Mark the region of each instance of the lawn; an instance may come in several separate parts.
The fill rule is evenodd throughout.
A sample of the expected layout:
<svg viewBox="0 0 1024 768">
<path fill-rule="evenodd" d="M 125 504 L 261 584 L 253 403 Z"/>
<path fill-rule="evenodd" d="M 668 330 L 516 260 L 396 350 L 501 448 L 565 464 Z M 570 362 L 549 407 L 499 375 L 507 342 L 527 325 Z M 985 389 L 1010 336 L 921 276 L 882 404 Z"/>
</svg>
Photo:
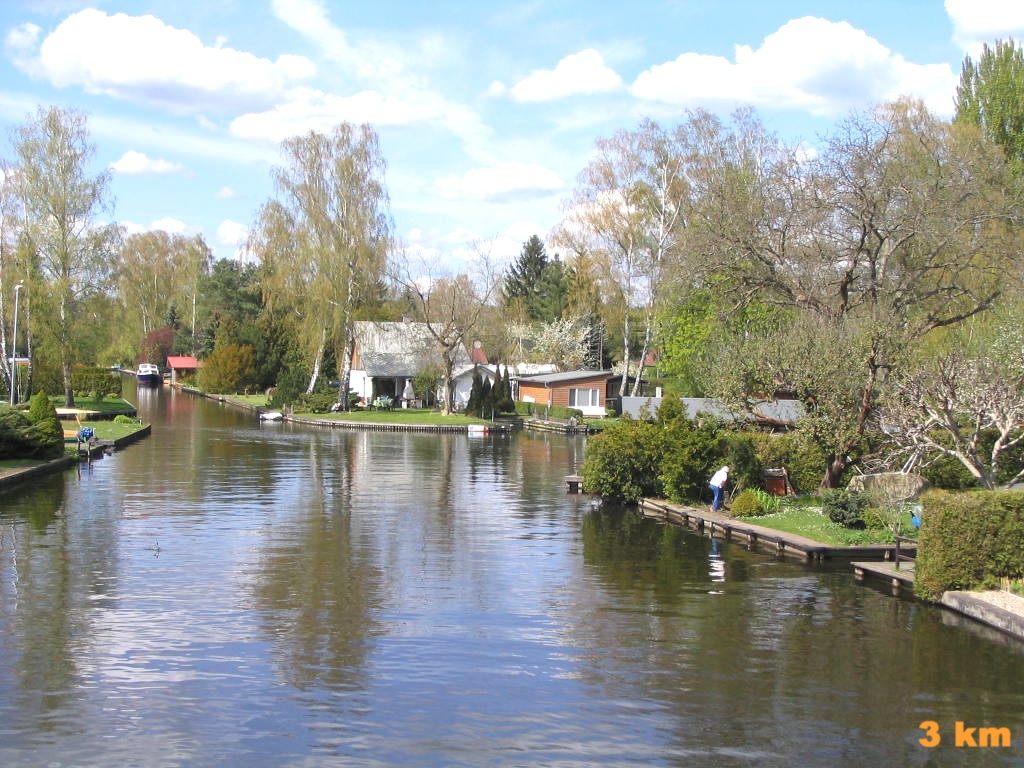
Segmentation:
<svg viewBox="0 0 1024 768">
<path fill-rule="evenodd" d="M 469 424 L 489 424 L 488 420 L 460 414 L 443 415 L 439 409 L 398 409 L 388 411 L 361 409 L 345 413 L 294 413 L 295 417 L 350 422 L 398 424 L 456 425 Z"/>
<path fill-rule="evenodd" d="M 82 410 L 104 413 L 127 413 L 135 410 L 135 406 L 120 397 L 105 397 L 99 400 L 89 397 L 75 397 L 74 408 Z M 65 403 L 63 396 L 51 396 L 50 399 L 55 408 L 65 408 Z"/>
<path fill-rule="evenodd" d="M 845 528 L 831 521 L 822 511 L 820 505 L 809 501 L 794 503 L 785 503 L 780 511 L 772 514 L 755 517 L 740 517 L 734 518 L 740 521 L 800 535 L 833 546 L 852 546 L 879 543 L 890 543 L 894 541 L 893 534 L 887 530 L 855 530 Z M 915 533 L 908 513 L 903 525 L 903 535 L 913 537 Z"/>
</svg>

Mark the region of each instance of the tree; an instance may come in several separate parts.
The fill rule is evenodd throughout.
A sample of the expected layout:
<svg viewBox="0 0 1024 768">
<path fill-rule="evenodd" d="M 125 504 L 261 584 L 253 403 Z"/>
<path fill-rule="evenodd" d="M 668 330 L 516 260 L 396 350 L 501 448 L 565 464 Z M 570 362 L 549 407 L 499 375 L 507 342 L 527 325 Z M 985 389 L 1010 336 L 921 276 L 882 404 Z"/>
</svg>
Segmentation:
<svg viewBox="0 0 1024 768">
<path fill-rule="evenodd" d="M 1013 264 L 1015 223 L 1021 212 L 1021 187 L 1009 174 L 1003 157 L 975 137 L 933 117 L 918 102 L 900 101 L 847 119 L 815 158 L 782 144 L 748 113 L 740 113 L 732 131 L 709 119 L 705 133 L 689 137 L 695 162 L 689 175 L 700 196 L 688 245 L 687 272 L 739 308 L 760 304 L 816 318 L 846 350 L 846 361 L 856 361 L 859 378 L 857 389 L 835 388 L 845 405 L 813 413 L 850 422 L 835 428 L 823 487 L 834 487 L 857 451 L 885 378 L 897 369 L 908 350 L 937 329 L 952 327 L 994 306 Z M 788 371 L 778 366 L 767 378 L 749 382 L 749 396 L 765 397 L 765 386 L 791 387 Z M 721 390 L 717 369 L 709 369 L 705 388 L 714 394 Z"/>
<path fill-rule="evenodd" d="M 977 63 L 968 56 L 964 61 L 955 99 L 955 121 L 979 126 L 984 134 L 1002 148 L 1010 160 L 1019 168 L 1024 161 L 1024 51 L 1011 40 L 1005 41 L 997 40 L 993 48 L 985 43 Z"/>
<path fill-rule="evenodd" d="M 1024 360 L 1018 353 L 1016 365 L 1004 365 L 989 357 L 970 359 L 954 351 L 894 381 L 881 416 L 881 423 L 896 446 L 893 456 L 905 458 L 904 470 L 928 461 L 928 455 L 949 456 L 961 462 L 985 489 L 994 490 L 1004 475 L 1003 486 L 1008 489 L 1024 476 L 1024 466 L 1020 462 L 1008 472 L 1004 472 L 1004 463 L 1016 447 L 1024 443 Z"/>
<path fill-rule="evenodd" d="M 611 269 L 610 280 L 619 288 L 621 299 L 623 376 L 619 395 L 625 395 L 635 346 L 632 339 L 632 311 L 642 312 L 642 338 L 636 357 L 639 372 L 656 332 L 656 309 L 666 272 L 667 262 L 674 256 L 682 233 L 687 226 L 690 190 L 685 171 L 684 158 L 676 145 L 678 137 L 668 134 L 654 122 L 647 120 L 635 131 L 621 131 L 611 138 L 597 141 L 597 157 L 580 175 L 569 213 L 559 229 L 556 240 L 578 253 L 603 252 Z M 632 392 L 638 395 L 641 379 L 638 374 Z"/>
<path fill-rule="evenodd" d="M 37 255 L 39 266 L 53 305 L 49 317 L 48 329 L 56 345 L 61 368 L 66 406 L 74 406 L 74 396 L 71 381 L 71 367 L 76 355 L 76 341 L 82 308 L 102 293 L 110 274 L 109 267 L 121 233 L 115 223 L 100 224 L 100 214 L 109 213 L 109 171 L 89 176 L 88 167 L 94 153 L 88 134 L 85 116 L 77 111 L 40 107 L 33 119 L 17 129 L 14 140 L 18 161 L 17 180 L 25 217 L 25 231 Z"/>
<path fill-rule="evenodd" d="M 138 328 L 138 337 L 143 337 L 165 324 L 165 319 L 179 307 L 186 307 L 191 339 L 189 352 L 195 353 L 195 330 L 198 320 L 198 291 L 200 279 L 208 273 L 212 260 L 212 254 L 201 235 L 189 237 L 157 230 L 129 235 L 120 248 L 116 274 L 121 301 L 130 325 Z"/>
<path fill-rule="evenodd" d="M 466 342 L 480 321 L 499 283 L 499 276 L 495 270 L 487 253 L 479 248 L 472 262 L 472 272 L 456 274 L 440 269 L 435 262 L 422 257 L 414 262 L 407 256 L 395 263 L 392 275 L 393 282 L 405 293 L 418 320 L 424 323 L 437 345 L 440 355 L 445 396 L 442 411 L 447 414 L 453 412 L 455 407 L 455 369 L 460 350 L 465 354 Z"/>
<path fill-rule="evenodd" d="M 15 380 L 14 367 L 10 362 L 13 353 L 19 346 L 24 353 L 26 348 L 13 337 L 14 296 L 24 291 L 24 282 L 27 275 L 24 265 L 19 264 L 17 258 L 17 233 L 20 229 L 21 209 L 14 182 L 14 175 L 8 163 L 0 160 L 0 366 L 5 384 L 5 390 L 9 393 L 13 392 Z"/>
<path fill-rule="evenodd" d="M 264 292 L 269 305 L 294 314 L 302 344 L 310 360 L 311 376 L 307 392 L 313 390 L 326 350 L 330 348 L 339 367 L 339 402 L 347 409 L 354 325 L 357 310 L 380 291 L 392 237 L 387 194 L 383 179 L 385 164 L 375 132 L 367 125 L 341 124 L 328 136 L 313 131 L 282 142 L 285 164 L 273 170 L 279 198 L 263 205 L 248 248 L 260 258 L 265 268 Z"/>
</svg>

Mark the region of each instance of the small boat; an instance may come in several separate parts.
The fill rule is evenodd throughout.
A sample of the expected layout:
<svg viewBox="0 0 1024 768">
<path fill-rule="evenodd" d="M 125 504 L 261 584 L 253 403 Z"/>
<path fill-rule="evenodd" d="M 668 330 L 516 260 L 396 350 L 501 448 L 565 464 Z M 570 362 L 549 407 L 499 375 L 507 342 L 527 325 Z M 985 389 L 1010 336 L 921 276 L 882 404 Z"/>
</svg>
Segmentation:
<svg viewBox="0 0 1024 768">
<path fill-rule="evenodd" d="M 261 421 L 279 421 L 283 420 L 284 416 L 282 412 L 278 411 L 269 411 L 267 412 L 260 412 L 259 417 Z"/>
<path fill-rule="evenodd" d="M 150 363 L 140 363 L 136 371 L 137 383 L 141 385 L 154 386 L 158 386 L 162 384 L 162 376 L 157 365 Z"/>
</svg>

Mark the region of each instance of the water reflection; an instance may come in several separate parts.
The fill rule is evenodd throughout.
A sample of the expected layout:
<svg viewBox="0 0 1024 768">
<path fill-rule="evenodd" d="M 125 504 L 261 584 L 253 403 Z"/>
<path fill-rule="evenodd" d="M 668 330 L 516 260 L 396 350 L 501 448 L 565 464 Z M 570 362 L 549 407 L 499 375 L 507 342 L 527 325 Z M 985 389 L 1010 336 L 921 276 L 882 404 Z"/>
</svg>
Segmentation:
<svg viewBox="0 0 1024 768">
<path fill-rule="evenodd" d="M 946 613 L 856 585 L 847 570 L 812 570 L 646 520 L 636 509 L 595 508 L 586 497 L 565 494 L 563 478 L 581 465 L 586 439 L 544 435 L 441 436 L 334 431 L 261 424 L 252 415 L 155 389 L 139 406 L 154 425 L 153 437 L 129 449 L 4 499 L 0 520 L 0 759 L 3 765 L 630 765 L 957 764 L 957 752 L 921 750 L 919 722 L 969 720 L 1019 728 L 1021 647 L 949 625 Z M 1020 752 L 985 754 L 989 765 L 1012 764 Z"/>
</svg>

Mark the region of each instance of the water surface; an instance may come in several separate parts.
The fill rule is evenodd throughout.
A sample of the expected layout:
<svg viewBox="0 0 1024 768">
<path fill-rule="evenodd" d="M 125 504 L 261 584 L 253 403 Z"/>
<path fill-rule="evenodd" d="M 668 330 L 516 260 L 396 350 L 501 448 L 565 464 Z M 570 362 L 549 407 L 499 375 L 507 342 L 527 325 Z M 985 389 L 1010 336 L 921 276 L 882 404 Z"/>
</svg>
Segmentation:
<svg viewBox="0 0 1024 768">
<path fill-rule="evenodd" d="M 9 766 L 561 766 L 1020 765 L 1024 754 L 1024 656 L 1021 645 L 950 614 L 856 583 L 847 567 L 808 568 L 645 520 L 635 511 L 597 510 L 586 496 L 566 495 L 563 477 L 580 469 L 586 438 L 525 434 L 472 436 L 352 432 L 260 423 L 250 414 L 186 395 L 140 390 L 140 412 L 154 424 L 152 438 L 91 464 L 4 494 L 0 503 L 0 765 Z M 957 748 L 955 722 L 1010 729 L 1011 747 Z M 922 721 L 935 721 L 943 737 L 937 750 L 921 747 Z"/>
</svg>

